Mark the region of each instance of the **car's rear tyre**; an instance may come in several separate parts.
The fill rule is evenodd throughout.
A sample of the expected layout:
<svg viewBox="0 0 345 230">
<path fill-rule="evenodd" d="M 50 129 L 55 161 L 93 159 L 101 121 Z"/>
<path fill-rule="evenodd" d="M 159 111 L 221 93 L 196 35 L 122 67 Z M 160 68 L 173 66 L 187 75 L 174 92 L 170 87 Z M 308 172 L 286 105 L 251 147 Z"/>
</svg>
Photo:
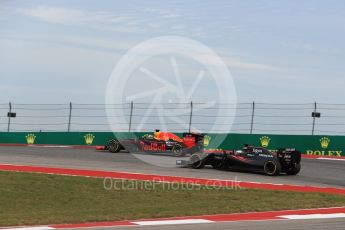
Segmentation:
<svg viewBox="0 0 345 230">
<path fill-rule="evenodd" d="M 173 155 L 177 157 L 181 157 L 185 155 L 185 154 L 183 150 L 184 150 L 182 145 L 177 143 L 177 144 L 174 145 L 172 149 L 172 151 Z"/>
<path fill-rule="evenodd" d="M 301 168 L 301 164 L 299 163 L 294 163 L 296 164 L 292 164 L 294 165 L 290 167 L 286 172 L 286 174 L 291 175 L 296 175 L 300 172 Z"/>
<path fill-rule="evenodd" d="M 112 139 L 108 142 L 107 146 L 109 151 L 113 153 L 118 153 L 121 149 L 121 145 L 119 141 L 115 139 Z"/>
<path fill-rule="evenodd" d="M 205 162 L 200 158 L 199 154 L 196 153 L 192 155 L 190 159 L 191 164 L 192 162 L 191 167 L 195 169 L 200 169 L 204 168 L 205 164 Z"/>
<path fill-rule="evenodd" d="M 270 160 L 266 162 L 264 166 L 264 171 L 266 175 L 272 176 L 276 176 L 280 174 L 281 170 L 281 165 L 278 161 Z"/>
</svg>

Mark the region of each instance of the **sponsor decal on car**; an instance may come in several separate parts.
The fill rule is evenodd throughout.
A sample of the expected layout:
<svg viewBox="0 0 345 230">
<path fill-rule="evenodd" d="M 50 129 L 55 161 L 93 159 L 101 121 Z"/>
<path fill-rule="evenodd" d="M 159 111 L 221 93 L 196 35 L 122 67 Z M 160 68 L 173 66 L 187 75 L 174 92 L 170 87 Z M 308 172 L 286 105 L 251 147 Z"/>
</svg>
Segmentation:
<svg viewBox="0 0 345 230">
<path fill-rule="evenodd" d="M 166 151 L 166 144 L 164 143 L 149 143 L 141 142 L 140 145 L 142 149 L 142 150 L 147 151 Z"/>
<path fill-rule="evenodd" d="M 255 149 L 254 147 L 253 152 L 256 153 L 262 153 L 264 151 L 261 149 Z"/>
</svg>

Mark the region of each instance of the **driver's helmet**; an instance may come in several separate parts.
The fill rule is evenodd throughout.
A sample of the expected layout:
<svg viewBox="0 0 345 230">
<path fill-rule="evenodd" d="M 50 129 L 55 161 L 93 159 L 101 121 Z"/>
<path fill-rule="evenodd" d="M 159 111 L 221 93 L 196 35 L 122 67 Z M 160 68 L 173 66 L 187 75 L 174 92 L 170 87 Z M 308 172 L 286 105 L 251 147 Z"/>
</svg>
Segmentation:
<svg viewBox="0 0 345 230">
<path fill-rule="evenodd" d="M 155 139 L 159 139 L 160 130 L 158 129 L 156 129 L 154 133 L 154 137 Z"/>
</svg>

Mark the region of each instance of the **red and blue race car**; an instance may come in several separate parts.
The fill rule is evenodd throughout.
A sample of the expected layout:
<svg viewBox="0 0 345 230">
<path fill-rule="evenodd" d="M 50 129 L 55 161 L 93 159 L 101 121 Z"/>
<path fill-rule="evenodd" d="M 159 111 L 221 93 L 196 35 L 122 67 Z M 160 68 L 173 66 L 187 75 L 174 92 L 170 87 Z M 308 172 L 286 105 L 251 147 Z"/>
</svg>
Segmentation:
<svg viewBox="0 0 345 230">
<path fill-rule="evenodd" d="M 155 130 L 154 134 L 147 134 L 139 138 L 129 139 L 123 139 L 119 140 L 114 138 L 108 141 L 106 145 L 98 148 L 98 150 L 108 150 L 111 152 L 116 153 L 122 150 L 126 150 L 130 152 L 149 152 L 170 153 L 175 156 L 179 157 L 198 152 L 202 152 L 204 144 L 203 142 L 204 136 L 203 134 L 193 133 L 184 133 L 182 138 L 173 133 L 169 132 L 163 132 L 159 130 Z"/>
</svg>

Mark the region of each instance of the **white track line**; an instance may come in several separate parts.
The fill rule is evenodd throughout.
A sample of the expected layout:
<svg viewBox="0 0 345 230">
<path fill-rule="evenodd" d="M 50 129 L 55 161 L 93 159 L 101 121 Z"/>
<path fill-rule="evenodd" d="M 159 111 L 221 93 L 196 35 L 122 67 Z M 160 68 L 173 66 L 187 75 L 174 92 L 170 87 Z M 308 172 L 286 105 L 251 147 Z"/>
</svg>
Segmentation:
<svg viewBox="0 0 345 230">
<path fill-rule="evenodd" d="M 41 148 L 73 148 L 73 146 L 61 145 L 28 145 L 28 147 Z"/>
<path fill-rule="evenodd" d="M 150 226 L 178 225 L 189 224 L 202 224 L 219 222 L 230 221 L 228 220 L 221 220 L 215 221 L 209 220 L 205 215 L 205 219 L 193 219 L 165 220 L 137 221 L 129 222 L 128 221 L 129 225 Z M 269 218 L 259 221 L 278 220 L 276 218 L 293 220 L 297 220 L 320 219 L 343 218 L 345 218 L 345 213 L 329 213 L 327 214 L 306 214 L 284 215 L 276 216 L 272 219 Z M 6 228 L 0 228 L 0 230 L 51 230 L 58 229 L 53 227 L 47 226 L 38 226 L 36 227 L 28 227 Z M 245 219 L 239 220 L 230 220 L 235 222 L 242 221 L 248 221 L 251 219 Z M 73 228 L 90 228 L 81 226 L 79 227 L 70 227 Z M 116 227 L 120 225 L 114 225 L 112 226 L 103 226 L 106 227 Z M 101 226 L 93 226 L 96 228 Z M 327 209 L 325 208 L 318 208 L 321 209 Z M 309 209 L 304 209 L 307 210 Z"/>
<path fill-rule="evenodd" d="M 279 216 L 277 217 L 288 219 L 298 220 L 301 219 L 319 219 L 336 218 L 345 218 L 345 213 L 335 213 L 333 214 L 314 214 L 296 215 L 287 215 Z"/>
<path fill-rule="evenodd" d="M 341 158 L 331 158 L 319 157 L 315 159 L 322 160 L 330 160 L 341 161 L 345 161 L 345 159 Z"/>
<path fill-rule="evenodd" d="M 181 220 L 171 220 L 153 221 L 146 221 L 130 222 L 137 225 L 147 226 L 162 225 L 169 225 L 186 224 L 191 224 L 208 223 L 213 223 L 214 221 L 203 219 L 185 219 Z"/>
<path fill-rule="evenodd" d="M 55 229 L 55 228 L 47 226 L 40 226 L 38 227 L 26 227 L 12 228 L 8 228 L 5 230 L 48 230 Z"/>
</svg>

